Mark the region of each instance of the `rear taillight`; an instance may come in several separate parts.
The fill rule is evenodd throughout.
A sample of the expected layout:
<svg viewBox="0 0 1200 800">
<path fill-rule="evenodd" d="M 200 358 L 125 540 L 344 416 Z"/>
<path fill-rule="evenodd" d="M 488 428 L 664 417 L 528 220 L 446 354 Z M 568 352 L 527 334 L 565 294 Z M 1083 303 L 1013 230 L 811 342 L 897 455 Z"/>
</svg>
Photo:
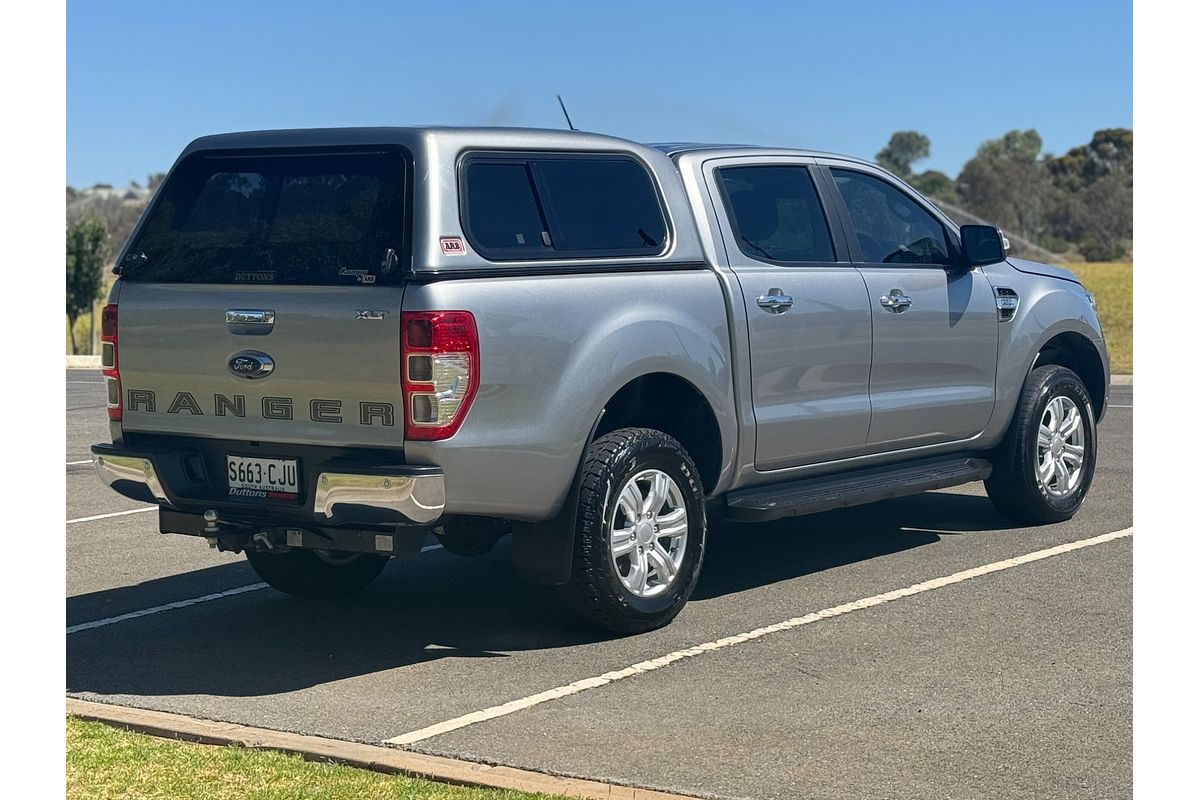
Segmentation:
<svg viewBox="0 0 1200 800">
<path fill-rule="evenodd" d="M 453 436 L 462 424 L 477 390 L 479 379 L 479 341 L 475 321 L 471 313 L 464 311 L 438 311 L 434 312 L 401 312 L 401 340 L 402 378 L 405 409 L 405 438 L 415 440 L 440 440 Z"/>
<path fill-rule="evenodd" d="M 101 340 L 102 346 L 101 361 L 102 373 L 105 379 L 107 390 L 107 407 L 110 420 L 122 420 L 121 389 L 118 356 L 118 307 L 114 303 L 104 306 L 102 313 L 102 333 Z"/>
</svg>

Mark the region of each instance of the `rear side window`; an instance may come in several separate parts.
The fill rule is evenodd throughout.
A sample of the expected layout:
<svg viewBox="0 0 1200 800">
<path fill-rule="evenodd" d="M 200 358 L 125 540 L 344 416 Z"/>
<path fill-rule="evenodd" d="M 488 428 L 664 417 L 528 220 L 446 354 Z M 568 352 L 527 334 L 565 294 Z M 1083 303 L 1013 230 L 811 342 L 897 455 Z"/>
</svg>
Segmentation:
<svg viewBox="0 0 1200 800">
<path fill-rule="evenodd" d="M 555 156 L 499 157 L 476 155 L 467 159 L 462 182 L 462 217 L 468 238 L 475 249 L 491 260 L 512 260 L 593 257 L 648 256 L 661 254 L 665 249 L 667 230 L 659 196 L 644 166 L 630 158 L 618 156 Z"/>
<path fill-rule="evenodd" d="M 250 155 L 194 154 L 175 169 L 129 250 L 121 279 L 133 281 L 184 283 L 252 283 L 318 285 L 344 285 L 398 282 L 399 258 L 405 247 L 405 162 L 402 154 L 394 151 L 326 154 L 273 152 Z"/>
<path fill-rule="evenodd" d="M 784 263 L 827 263 L 836 261 L 827 223 L 809 170 L 803 166 L 783 165 L 758 165 L 717 169 L 717 177 L 733 227 L 739 249 L 749 258 Z"/>
</svg>

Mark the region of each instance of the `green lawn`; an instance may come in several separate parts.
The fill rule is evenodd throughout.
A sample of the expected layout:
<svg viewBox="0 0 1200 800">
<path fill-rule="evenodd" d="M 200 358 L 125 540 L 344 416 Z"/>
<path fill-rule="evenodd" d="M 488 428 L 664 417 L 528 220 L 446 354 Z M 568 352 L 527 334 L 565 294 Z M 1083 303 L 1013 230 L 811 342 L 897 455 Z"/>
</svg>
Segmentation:
<svg viewBox="0 0 1200 800">
<path fill-rule="evenodd" d="M 1086 288 L 1096 295 L 1099 315 L 1109 352 L 1112 372 L 1116 374 L 1133 374 L 1133 279 L 1131 262 L 1097 262 L 1093 263 L 1071 263 L 1062 265 L 1076 274 Z"/>
<path fill-rule="evenodd" d="M 376 798 L 428 800 L 546 800 L 546 796 L 507 791 L 464 788 L 337 765 L 308 762 L 295 755 L 233 747 L 217 747 L 167 740 L 121 730 L 101 723 L 67 717 L 66 800 L 94 800 L 156 798 L 208 800 L 326 800 L 345 798 L 372 800 Z"/>
</svg>

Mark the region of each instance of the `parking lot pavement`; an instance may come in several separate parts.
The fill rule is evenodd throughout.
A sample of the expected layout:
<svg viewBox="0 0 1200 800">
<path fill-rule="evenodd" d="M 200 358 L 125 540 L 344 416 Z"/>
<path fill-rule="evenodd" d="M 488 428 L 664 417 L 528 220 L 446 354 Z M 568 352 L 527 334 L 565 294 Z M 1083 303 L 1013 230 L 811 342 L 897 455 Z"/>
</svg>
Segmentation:
<svg viewBox="0 0 1200 800">
<path fill-rule="evenodd" d="M 1055 526 L 1011 530 L 975 486 L 758 526 L 715 525 L 697 595 L 672 626 L 641 636 L 615 640 L 579 626 L 559 604 L 557 592 L 517 582 L 503 545 L 486 557 L 460 560 L 438 549 L 393 565 L 359 598 L 302 602 L 260 587 L 242 558 L 209 550 L 202 541 L 158 534 L 153 512 L 68 524 L 68 626 L 99 622 L 152 609 L 166 610 L 68 634 L 68 693 L 80 697 L 351 740 L 380 742 L 692 646 L 1024 554 L 1130 527 L 1132 387 L 1113 387 L 1113 406 L 1101 429 L 1101 455 L 1091 496 L 1075 520 Z M 1130 782 L 1130 538 L 1111 541 L 778 633 L 408 744 L 428 752 L 719 797 L 1124 796 Z M 68 460 L 107 435 L 101 385 L 69 384 Z M 87 470 L 68 474 L 68 513 L 86 516 L 122 509 Z"/>
</svg>

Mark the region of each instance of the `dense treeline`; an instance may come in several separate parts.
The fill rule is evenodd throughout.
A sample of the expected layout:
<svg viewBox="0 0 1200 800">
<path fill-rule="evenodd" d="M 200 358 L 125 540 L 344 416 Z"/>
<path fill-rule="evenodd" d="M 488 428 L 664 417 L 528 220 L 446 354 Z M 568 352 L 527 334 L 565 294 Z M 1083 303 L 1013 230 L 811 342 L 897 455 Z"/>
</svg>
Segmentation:
<svg viewBox="0 0 1200 800">
<path fill-rule="evenodd" d="M 963 211 L 988 221 L 1045 250 L 1070 258 L 1077 254 L 1088 261 L 1110 261 L 1128 256 L 1132 245 L 1133 135 L 1130 129 L 1105 129 L 1096 132 L 1089 143 L 1071 149 L 1061 157 L 1042 153 L 1042 139 L 1035 130 L 1011 131 L 1000 138 L 983 143 L 955 180 L 934 169 L 915 174 L 913 166 L 929 155 L 930 141 L 925 135 L 913 131 L 897 132 L 875 158 L 884 166 L 895 172 L 932 199 L 943 204 L 954 217 Z"/>
</svg>

